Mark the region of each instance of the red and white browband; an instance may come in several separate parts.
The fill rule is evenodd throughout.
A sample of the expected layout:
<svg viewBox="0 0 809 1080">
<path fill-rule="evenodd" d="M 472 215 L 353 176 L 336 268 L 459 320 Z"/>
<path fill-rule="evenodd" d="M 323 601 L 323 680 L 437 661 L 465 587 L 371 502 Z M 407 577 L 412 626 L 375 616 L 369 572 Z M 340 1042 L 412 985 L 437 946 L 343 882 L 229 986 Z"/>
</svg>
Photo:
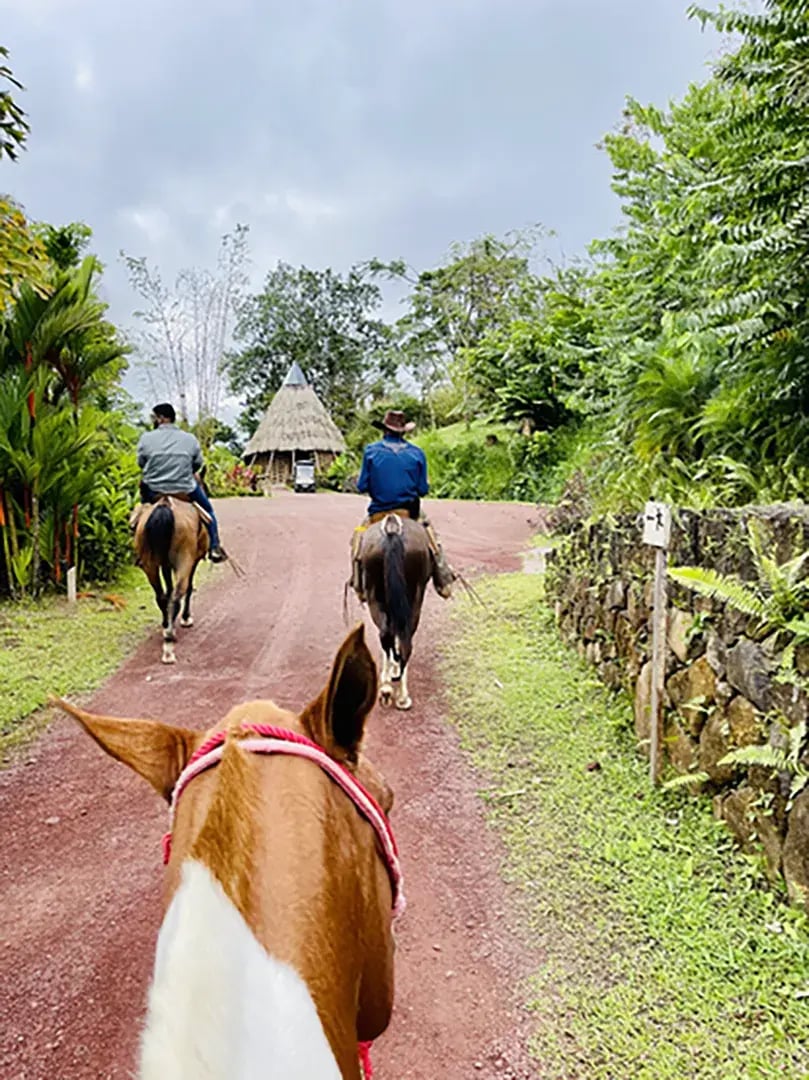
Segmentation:
<svg viewBox="0 0 809 1080">
<path fill-rule="evenodd" d="M 318 744 L 303 736 L 284 728 L 261 724 L 244 724 L 243 730 L 257 736 L 238 739 L 240 749 L 257 753 L 284 754 L 308 759 L 319 766 L 332 780 L 338 784 L 374 829 L 380 844 L 384 861 L 390 877 L 393 894 L 393 916 L 398 917 L 405 909 L 403 881 L 396 843 L 386 815 L 375 799 L 346 767 L 332 759 Z M 205 741 L 193 754 L 177 780 L 171 797 L 169 830 L 163 838 L 164 863 L 168 863 L 171 850 L 171 840 L 177 806 L 180 796 L 189 782 L 202 772 L 218 764 L 223 756 L 227 733 L 217 732 Z"/>
</svg>

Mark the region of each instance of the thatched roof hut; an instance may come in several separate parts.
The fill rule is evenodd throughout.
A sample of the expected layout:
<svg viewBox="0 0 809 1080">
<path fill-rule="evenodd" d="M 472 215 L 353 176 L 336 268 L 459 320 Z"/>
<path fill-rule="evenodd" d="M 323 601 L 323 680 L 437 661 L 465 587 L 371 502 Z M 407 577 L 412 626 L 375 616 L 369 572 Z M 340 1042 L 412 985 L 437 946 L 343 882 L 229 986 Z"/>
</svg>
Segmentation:
<svg viewBox="0 0 809 1080">
<path fill-rule="evenodd" d="M 273 398 L 258 427 L 245 448 L 242 456 L 247 463 L 261 473 L 263 484 L 286 483 L 291 479 L 295 461 L 305 459 L 314 461 L 317 472 L 325 470 L 346 447 L 345 440 L 314 391 L 309 385 L 299 365 L 295 362 L 291 367 L 282 385 Z"/>
</svg>

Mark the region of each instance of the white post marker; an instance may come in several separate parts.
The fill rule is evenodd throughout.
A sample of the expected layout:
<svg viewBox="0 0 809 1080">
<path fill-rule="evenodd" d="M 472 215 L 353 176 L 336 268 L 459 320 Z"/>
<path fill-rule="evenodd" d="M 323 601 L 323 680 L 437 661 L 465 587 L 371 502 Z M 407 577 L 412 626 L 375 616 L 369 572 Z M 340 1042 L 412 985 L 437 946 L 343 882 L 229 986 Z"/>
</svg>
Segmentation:
<svg viewBox="0 0 809 1080">
<path fill-rule="evenodd" d="M 656 548 L 652 626 L 653 635 L 650 732 L 650 779 L 653 785 L 657 785 L 659 778 L 659 761 L 662 731 L 662 706 L 664 691 L 666 652 L 666 625 L 667 603 L 666 576 L 667 554 L 671 531 L 671 508 L 664 503 L 647 502 L 644 512 L 643 542 Z"/>
<path fill-rule="evenodd" d="M 77 599 L 77 570 L 75 566 L 68 568 L 66 577 L 67 583 L 67 598 L 70 603 L 76 603 Z"/>
</svg>

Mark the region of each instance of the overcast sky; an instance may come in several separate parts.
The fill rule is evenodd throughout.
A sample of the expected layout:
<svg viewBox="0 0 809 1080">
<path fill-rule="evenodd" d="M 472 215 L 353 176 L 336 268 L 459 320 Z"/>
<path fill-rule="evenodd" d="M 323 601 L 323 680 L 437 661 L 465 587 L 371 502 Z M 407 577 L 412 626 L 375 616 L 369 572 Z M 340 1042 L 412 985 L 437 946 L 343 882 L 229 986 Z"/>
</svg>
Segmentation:
<svg viewBox="0 0 809 1080">
<path fill-rule="evenodd" d="M 594 144 L 619 121 L 625 95 L 663 104 L 706 75 L 718 42 L 685 16 L 686 0 L 285 0 L 0 0 L 0 39 L 28 92 L 21 97 L 33 127 L 28 150 L 17 165 L 0 164 L 0 190 L 9 190 L 34 218 L 60 223 L 82 219 L 94 229 L 94 248 L 108 265 L 105 290 L 118 320 L 126 324 L 135 305 L 116 255 L 121 250 L 151 257 L 169 276 L 182 266 L 212 264 L 220 235 L 239 221 L 248 223 L 255 280 L 277 260 L 343 268 L 363 259 L 403 257 L 419 268 L 439 262 L 451 242 L 539 222 L 558 231 L 557 252 L 580 253 L 591 238 L 609 233 L 619 222 L 618 204 L 609 188 L 609 162 Z"/>
</svg>

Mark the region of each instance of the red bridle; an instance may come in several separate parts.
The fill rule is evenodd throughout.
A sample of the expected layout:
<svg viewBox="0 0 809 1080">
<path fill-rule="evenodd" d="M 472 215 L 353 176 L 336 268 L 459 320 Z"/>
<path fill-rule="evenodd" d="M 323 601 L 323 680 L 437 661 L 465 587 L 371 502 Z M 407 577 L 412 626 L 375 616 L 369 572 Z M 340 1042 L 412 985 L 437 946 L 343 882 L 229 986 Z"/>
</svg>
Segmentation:
<svg viewBox="0 0 809 1080">
<path fill-rule="evenodd" d="M 281 754 L 304 758 L 318 765 L 349 797 L 359 812 L 373 827 L 380 844 L 382 857 L 391 881 L 393 896 L 393 918 L 397 917 L 404 911 L 405 903 L 402 874 L 395 839 L 387 817 L 377 801 L 347 768 L 333 759 L 315 742 L 290 730 L 271 725 L 247 723 L 241 729 L 252 734 L 238 740 L 239 747 L 247 752 Z M 227 732 L 215 732 L 192 755 L 179 777 L 172 792 L 169 829 L 163 838 L 164 864 L 169 862 L 173 824 L 179 799 L 186 787 L 197 775 L 218 764 L 223 756 Z"/>
</svg>

